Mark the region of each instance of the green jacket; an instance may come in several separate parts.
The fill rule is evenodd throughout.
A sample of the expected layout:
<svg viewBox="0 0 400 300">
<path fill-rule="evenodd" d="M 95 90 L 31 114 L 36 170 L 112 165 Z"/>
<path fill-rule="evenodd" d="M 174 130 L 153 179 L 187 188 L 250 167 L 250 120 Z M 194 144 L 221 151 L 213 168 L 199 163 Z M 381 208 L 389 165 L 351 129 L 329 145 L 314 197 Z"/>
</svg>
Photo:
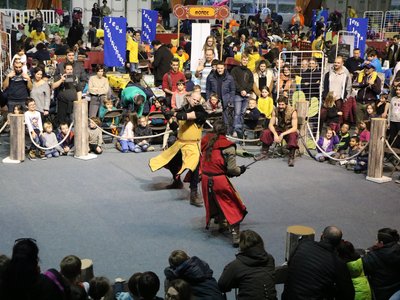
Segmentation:
<svg viewBox="0 0 400 300">
<path fill-rule="evenodd" d="M 123 89 L 121 93 L 122 106 L 127 109 L 130 105 L 132 110 L 132 111 L 136 111 L 138 116 L 138 117 L 142 116 L 145 102 L 147 101 L 147 97 L 143 90 L 138 87 L 134 86 L 129 86 L 129 85 Z M 134 107 L 137 106 L 134 102 L 134 97 L 139 94 L 144 97 L 144 102 L 138 107 Z"/>
<path fill-rule="evenodd" d="M 367 278 L 364 273 L 362 262 L 361 258 L 358 259 L 347 263 L 347 266 L 349 270 L 352 280 L 355 291 L 355 300 L 371 300 L 372 298 L 370 286 Z"/>
</svg>

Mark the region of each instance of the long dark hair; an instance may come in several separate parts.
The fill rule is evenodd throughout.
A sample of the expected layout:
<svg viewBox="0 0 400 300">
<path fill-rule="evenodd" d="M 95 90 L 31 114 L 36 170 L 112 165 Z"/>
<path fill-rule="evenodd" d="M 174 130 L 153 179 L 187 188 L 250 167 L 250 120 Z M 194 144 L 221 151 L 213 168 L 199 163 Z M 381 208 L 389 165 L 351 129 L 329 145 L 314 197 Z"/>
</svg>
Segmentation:
<svg viewBox="0 0 400 300">
<path fill-rule="evenodd" d="M 220 135 L 226 135 L 227 131 L 227 130 L 226 126 L 222 120 L 218 120 L 213 123 L 213 132 L 214 134 L 209 141 L 207 146 L 206 155 L 206 160 L 209 161 L 211 160 L 211 156 L 213 148 L 213 147 L 219 136 Z"/>
</svg>

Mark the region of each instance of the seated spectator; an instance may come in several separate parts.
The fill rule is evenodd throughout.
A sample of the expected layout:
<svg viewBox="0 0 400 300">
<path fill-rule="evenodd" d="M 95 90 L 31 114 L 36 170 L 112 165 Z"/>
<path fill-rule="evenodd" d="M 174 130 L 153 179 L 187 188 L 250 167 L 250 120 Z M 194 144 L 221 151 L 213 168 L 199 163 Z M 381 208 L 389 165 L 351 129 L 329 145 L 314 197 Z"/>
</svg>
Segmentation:
<svg viewBox="0 0 400 300">
<path fill-rule="evenodd" d="M 110 281 L 105 277 L 95 277 L 90 280 L 89 285 L 88 296 L 89 294 L 90 299 L 94 300 L 98 300 L 107 299 L 112 292 L 112 288 L 110 284 Z"/>
<path fill-rule="evenodd" d="M 41 27 L 37 27 L 31 32 L 30 36 L 32 39 L 33 43 L 35 46 L 39 43 L 41 42 L 43 43 L 46 39 L 45 33 L 43 32 L 43 28 Z"/>
<path fill-rule="evenodd" d="M 335 92 L 329 92 L 326 97 L 323 104 L 323 108 L 326 112 L 326 119 L 324 120 L 329 127 L 336 132 L 340 131 L 339 130 L 340 122 L 340 117 L 343 113 L 340 111 L 336 105 L 337 97 L 334 93 Z"/>
<path fill-rule="evenodd" d="M 166 286 L 169 286 L 168 282 L 177 279 L 182 279 L 189 283 L 192 289 L 193 297 L 196 299 L 212 299 L 214 300 L 223 299 L 222 294 L 218 287 L 218 285 L 209 266 L 206 262 L 195 256 L 189 257 L 183 250 L 174 250 L 169 257 L 169 266 L 164 271 L 166 278 Z"/>
<path fill-rule="evenodd" d="M 340 155 L 344 154 L 348 148 L 349 147 L 350 137 L 349 131 L 350 127 L 347 123 L 344 123 L 339 131 L 337 135 L 339 139 L 339 143 L 336 146 L 336 152 Z"/>
<path fill-rule="evenodd" d="M 53 126 L 51 122 L 47 121 L 46 121 L 43 126 L 44 130 L 42 137 L 44 147 L 48 148 L 52 148 L 51 149 L 45 150 L 45 156 L 48 158 L 55 157 L 59 157 L 60 153 L 64 150 L 63 149 L 62 147 L 58 145 L 58 141 L 56 136 L 54 132 L 53 131 Z"/>
<path fill-rule="evenodd" d="M 362 261 L 360 255 L 356 252 L 352 243 L 348 241 L 344 241 L 342 240 L 337 249 L 339 257 L 346 263 L 351 275 L 353 284 L 355 291 L 355 299 L 371 300 L 372 296 L 370 286 L 367 278 L 364 273 Z"/>
<path fill-rule="evenodd" d="M 377 118 L 378 116 L 375 111 L 375 109 L 373 105 L 369 104 L 366 107 L 366 112 L 367 116 L 366 121 L 367 119 L 370 123 L 372 118 Z"/>
<path fill-rule="evenodd" d="M 400 252 L 399 235 L 397 230 L 389 228 L 383 228 L 378 231 L 377 238 L 377 243 L 371 247 L 362 260 L 365 273 L 368 276 L 371 287 L 376 300 L 384 300 L 388 299 L 396 292 L 400 290 Z"/>
<path fill-rule="evenodd" d="M 36 111 L 36 105 L 35 100 L 31 98 L 27 98 L 26 103 L 28 110 L 24 113 L 25 123 L 28 130 L 32 138 L 35 143 L 31 144 L 28 155 L 29 159 L 35 160 L 37 155 L 38 153 L 41 159 L 45 157 L 44 151 L 39 149 L 36 145 L 43 146 L 42 133 L 43 135 L 43 127 L 40 112 Z"/>
<path fill-rule="evenodd" d="M 152 131 L 149 125 L 148 126 L 148 121 L 146 117 L 145 116 L 141 116 L 138 121 L 138 124 L 135 129 L 134 132 L 135 137 L 141 137 L 150 136 L 152 135 Z M 148 151 L 150 146 L 151 138 L 146 138 L 144 139 L 136 139 L 135 141 L 135 145 L 134 152 L 139 153 Z"/>
<path fill-rule="evenodd" d="M 353 169 L 357 162 L 357 157 L 352 157 L 361 151 L 360 150 L 360 141 L 358 136 L 352 136 L 350 139 L 349 143 L 349 147 L 347 152 L 340 154 L 340 158 L 348 158 L 347 160 L 343 161 L 340 162 L 341 165 L 345 165 L 347 169 Z"/>
<path fill-rule="evenodd" d="M 154 272 L 148 271 L 149 272 L 145 272 L 139 277 L 137 286 L 141 300 L 162 300 L 162 298 L 156 296 L 159 290 L 160 286 L 160 281 L 158 277 Z"/>
<path fill-rule="evenodd" d="M 360 140 L 361 143 L 365 143 L 369 142 L 370 138 L 370 133 L 369 128 L 370 122 L 366 121 L 360 121 L 358 124 L 356 131 L 358 133 Z"/>
<path fill-rule="evenodd" d="M 100 119 L 97 117 L 91 117 L 90 120 L 88 132 L 89 136 L 88 138 L 89 146 L 89 152 L 92 152 L 96 154 L 100 154 L 103 152 L 102 147 L 103 142 L 102 133 L 101 128 L 100 130 L 101 123 Z"/>
<path fill-rule="evenodd" d="M 185 281 L 181 279 L 175 279 L 170 282 L 169 285 L 166 290 L 165 300 L 189 300 L 193 299 L 192 297 L 192 293 L 190 284 Z"/>
<path fill-rule="evenodd" d="M 81 266 L 82 264 L 80 258 L 74 255 L 69 255 L 64 257 L 60 263 L 60 272 L 62 276 L 66 279 L 71 290 L 71 300 L 80 300 L 87 299 L 87 295 L 84 284 L 80 279 L 81 271 Z M 85 283 L 87 285 L 89 283 Z"/>
<path fill-rule="evenodd" d="M 218 95 L 215 93 L 211 93 L 209 98 L 208 101 L 205 102 L 203 107 L 208 114 L 221 114 L 222 112 L 222 105 L 218 98 Z"/>
<path fill-rule="evenodd" d="M 308 240 L 301 241 L 289 259 L 288 264 L 288 276 L 282 297 L 283 300 L 308 299 L 329 299 L 354 300 L 355 293 L 349 271 L 345 263 L 337 256 L 336 249 L 342 239 L 342 234 L 341 230 L 333 226 L 327 226 L 324 230 L 321 236 L 321 241 L 319 242 Z"/>
<path fill-rule="evenodd" d="M 293 81 L 291 77 L 290 65 L 284 65 L 283 70 L 283 71 L 280 75 L 278 82 L 278 87 L 281 93 L 285 92 L 289 93 L 291 90 Z"/>
<path fill-rule="evenodd" d="M 121 137 L 118 141 L 116 145 L 118 150 L 119 150 L 124 153 L 126 153 L 129 151 L 133 152 L 135 148 L 134 139 L 134 133 L 135 127 L 137 123 L 137 118 L 135 114 L 131 113 L 125 113 L 122 118 L 123 124 L 121 131 Z"/>
<path fill-rule="evenodd" d="M 256 127 L 261 114 L 257 107 L 257 103 L 256 99 L 252 98 L 249 98 L 248 103 L 248 107 L 244 115 L 244 130 L 249 129 L 253 130 Z"/>
<path fill-rule="evenodd" d="M 266 122 L 264 125 L 265 128 L 268 128 L 269 122 L 272 116 L 272 113 L 274 109 L 273 99 L 272 99 L 269 88 L 266 86 L 261 89 L 261 95 L 258 99 L 257 107 L 261 114 L 263 114 L 266 118 Z"/>
<path fill-rule="evenodd" d="M 118 125 L 119 123 L 119 119 L 118 117 L 110 119 L 108 118 L 106 119 L 104 118 L 107 112 L 114 111 L 116 110 L 116 107 L 113 106 L 113 104 L 112 100 L 108 99 L 105 99 L 102 106 L 100 107 L 99 112 L 99 117 L 102 122 L 102 125 L 105 126 L 109 127 Z"/>
<path fill-rule="evenodd" d="M 34 53 L 32 57 L 36 59 L 40 62 L 42 62 L 50 60 L 50 53 L 47 48 L 46 44 L 42 43 L 38 43 L 36 46 L 37 51 Z"/>
<path fill-rule="evenodd" d="M 66 124 L 65 122 L 60 124 L 60 128 L 57 137 L 58 142 L 64 141 L 59 145 L 61 146 L 63 150 L 61 153 L 62 155 L 66 155 L 70 154 L 74 152 L 74 135 L 73 130 L 69 131 L 69 127 L 67 122 Z"/>
<path fill-rule="evenodd" d="M 186 90 L 185 89 L 185 83 L 183 80 L 179 80 L 177 83 L 177 89 L 172 93 L 171 104 L 172 109 L 180 109 L 185 103 L 185 98 L 187 94 Z"/>
<path fill-rule="evenodd" d="M 329 160 L 329 156 L 334 156 L 337 154 L 334 150 L 335 146 L 339 143 L 339 139 L 335 131 L 330 128 L 327 128 L 325 136 L 321 136 L 318 141 L 317 143 L 318 145 L 326 154 L 322 152 L 319 148 L 317 148 L 318 152 L 315 157 L 319 162 L 323 162 L 328 158 Z"/>
<path fill-rule="evenodd" d="M 165 104 L 165 99 L 164 97 L 160 97 L 153 100 L 153 104 L 150 109 L 150 112 L 160 112 L 165 116 L 164 112 L 169 111 L 169 109 Z M 167 123 L 167 119 L 165 118 L 157 118 L 149 117 L 150 124 L 155 125 L 165 124 Z"/>
<path fill-rule="evenodd" d="M 139 300 L 141 299 L 139 294 L 138 287 L 138 281 L 142 273 L 138 272 L 136 273 L 135 273 L 129 278 L 128 283 L 128 292 L 123 291 L 124 287 L 124 283 L 122 282 L 116 282 L 114 286 L 115 292 L 115 296 L 116 300 Z"/>
<path fill-rule="evenodd" d="M 277 294 L 275 288 L 275 264 L 273 256 L 265 251 L 263 239 L 255 232 L 251 230 L 245 230 L 240 233 L 239 252 L 236 256 L 236 259 L 227 265 L 224 269 L 218 281 L 218 285 L 222 292 L 228 292 L 234 289 L 238 289 L 237 299 L 268 299 L 272 300 L 277 299 Z"/>
</svg>

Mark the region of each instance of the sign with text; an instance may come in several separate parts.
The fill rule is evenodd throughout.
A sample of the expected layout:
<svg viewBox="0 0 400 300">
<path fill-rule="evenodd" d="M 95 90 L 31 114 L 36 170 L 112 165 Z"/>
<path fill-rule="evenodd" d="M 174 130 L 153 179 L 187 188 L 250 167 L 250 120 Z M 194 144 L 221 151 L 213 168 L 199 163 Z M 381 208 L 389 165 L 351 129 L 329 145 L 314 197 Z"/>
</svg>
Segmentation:
<svg viewBox="0 0 400 300">
<path fill-rule="evenodd" d="M 156 29 L 158 16 L 158 12 L 154 10 L 152 10 L 142 9 L 142 26 L 141 41 L 150 44 L 156 37 Z"/>
<path fill-rule="evenodd" d="M 116 17 L 104 17 L 103 21 L 104 23 L 104 65 L 111 67 L 124 66 L 126 57 L 126 25 L 127 23 L 126 18 Z"/>
<path fill-rule="evenodd" d="M 354 33 L 355 37 L 354 47 L 359 48 L 361 53 L 361 57 L 365 57 L 364 56 L 366 45 L 366 41 L 368 26 L 368 18 L 349 18 L 347 24 L 347 31 L 352 32 Z"/>
<path fill-rule="evenodd" d="M 179 19 L 217 19 L 221 20 L 226 19 L 229 15 L 229 7 L 225 5 L 221 6 L 211 6 L 189 5 L 185 6 L 178 4 L 174 6 L 173 12 L 175 16 Z"/>
</svg>

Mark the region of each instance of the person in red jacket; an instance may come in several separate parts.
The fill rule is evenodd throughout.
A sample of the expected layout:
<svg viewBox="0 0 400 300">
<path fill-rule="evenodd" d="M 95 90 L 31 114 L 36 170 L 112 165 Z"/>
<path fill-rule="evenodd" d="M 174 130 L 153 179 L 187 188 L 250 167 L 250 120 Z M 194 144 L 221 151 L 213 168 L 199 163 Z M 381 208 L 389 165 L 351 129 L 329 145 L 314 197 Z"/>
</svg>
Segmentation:
<svg viewBox="0 0 400 300">
<path fill-rule="evenodd" d="M 226 125 L 221 121 L 216 121 L 213 125 L 213 132 L 206 135 L 202 138 L 201 143 L 202 158 L 201 159 L 201 178 L 202 190 L 206 212 L 206 227 L 208 229 L 211 217 L 219 224 L 219 228 L 221 232 L 229 228 L 232 234 L 233 247 L 238 247 L 239 243 L 239 234 L 240 224 L 247 213 L 246 208 L 237 192 L 227 177 L 239 176 L 245 172 L 246 166 L 236 166 L 236 145 L 227 139 L 225 135 L 227 131 Z"/>
</svg>

